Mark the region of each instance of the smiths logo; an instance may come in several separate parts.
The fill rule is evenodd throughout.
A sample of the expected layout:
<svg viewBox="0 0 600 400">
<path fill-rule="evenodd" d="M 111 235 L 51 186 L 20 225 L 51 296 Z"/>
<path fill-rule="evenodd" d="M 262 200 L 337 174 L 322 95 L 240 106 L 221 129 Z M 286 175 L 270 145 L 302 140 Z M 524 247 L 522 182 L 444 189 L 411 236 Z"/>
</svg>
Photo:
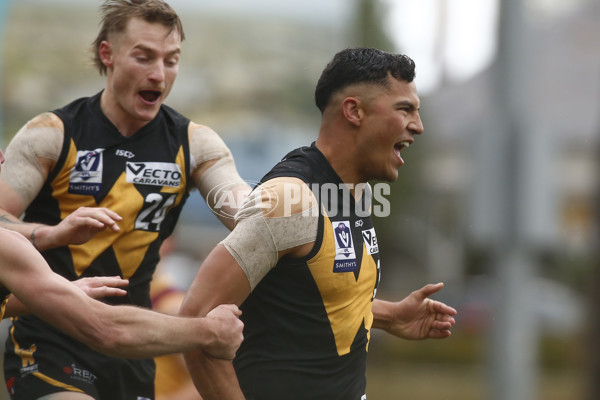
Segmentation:
<svg viewBox="0 0 600 400">
<path fill-rule="evenodd" d="M 354 246 L 349 221 L 337 221 L 332 223 L 335 240 L 335 256 L 333 272 L 353 272 L 358 270 L 358 268 Z"/>
<path fill-rule="evenodd" d="M 126 167 L 126 178 L 127 182 L 136 184 L 145 185 L 179 187 L 181 183 L 181 178 L 182 174 L 179 165 L 174 163 L 148 162 L 144 163 L 140 162 L 127 162 Z"/>
<path fill-rule="evenodd" d="M 103 149 L 98 149 L 94 150 L 77 151 L 77 158 L 75 166 L 71 170 L 69 184 L 69 193 L 89 195 L 93 195 L 97 194 L 101 191 L 102 183 L 103 159 Z"/>
</svg>

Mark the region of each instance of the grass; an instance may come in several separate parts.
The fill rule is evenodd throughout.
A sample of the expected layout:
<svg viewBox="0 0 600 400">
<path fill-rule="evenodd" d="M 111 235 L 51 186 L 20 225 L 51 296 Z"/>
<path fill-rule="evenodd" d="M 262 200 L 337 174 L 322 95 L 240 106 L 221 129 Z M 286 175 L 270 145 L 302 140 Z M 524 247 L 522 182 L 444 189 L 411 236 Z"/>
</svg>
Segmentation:
<svg viewBox="0 0 600 400">
<path fill-rule="evenodd" d="M 487 341 L 484 336 L 465 332 L 455 332 L 451 338 L 440 341 L 404 341 L 385 335 L 375 335 L 370 345 L 367 373 L 367 392 L 368 400 L 487 400 L 492 398 L 490 391 L 490 378 L 486 363 Z M 587 380 L 582 352 L 584 342 L 579 338 L 575 337 L 566 339 L 545 338 L 540 341 L 538 362 L 537 379 L 532 386 L 536 396 L 532 399 L 505 399 L 512 400 L 585 400 Z"/>
<path fill-rule="evenodd" d="M 368 400 L 401 400 L 405 399 L 416 400 L 482 400 L 491 399 L 485 366 L 481 365 L 420 364 L 400 362 L 395 362 L 385 365 L 369 363 L 367 378 L 367 391 Z M 585 381 L 583 372 L 579 370 L 546 370 L 542 372 L 535 388 L 537 395 L 535 400 L 585 400 Z"/>
</svg>

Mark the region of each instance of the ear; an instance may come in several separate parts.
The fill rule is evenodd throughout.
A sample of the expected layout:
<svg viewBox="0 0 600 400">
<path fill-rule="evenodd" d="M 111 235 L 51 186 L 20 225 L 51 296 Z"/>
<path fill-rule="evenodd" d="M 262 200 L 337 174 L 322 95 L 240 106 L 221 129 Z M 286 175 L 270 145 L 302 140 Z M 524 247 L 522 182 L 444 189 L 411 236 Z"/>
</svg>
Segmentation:
<svg viewBox="0 0 600 400">
<path fill-rule="evenodd" d="M 363 114 L 362 105 L 360 100 L 354 97 L 348 97 L 343 100 L 342 105 L 342 112 L 344 116 L 351 124 L 356 126 L 360 126 Z"/>
<path fill-rule="evenodd" d="M 99 54 L 101 62 L 108 68 L 112 68 L 114 62 L 113 49 L 111 45 L 108 41 L 102 41 L 99 48 Z"/>
</svg>

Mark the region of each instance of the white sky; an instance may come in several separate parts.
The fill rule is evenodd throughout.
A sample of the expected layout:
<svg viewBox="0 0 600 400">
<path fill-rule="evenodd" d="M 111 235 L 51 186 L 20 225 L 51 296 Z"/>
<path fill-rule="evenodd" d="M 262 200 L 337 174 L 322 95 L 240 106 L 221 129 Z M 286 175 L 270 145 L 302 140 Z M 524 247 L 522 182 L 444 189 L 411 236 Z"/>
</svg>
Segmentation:
<svg viewBox="0 0 600 400">
<path fill-rule="evenodd" d="M 479 72 L 490 64 L 494 56 L 497 24 L 497 0 L 387 0 L 390 5 L 390 29 L 402 52 L 412 57 L 417 65 L 417 78 L 416 82 L 421 93 L 427 93 L 436 88 L 442 79 L 455 81 L 466 79 Z"/>
<path fill-rule="evenodd" d="M 393 40 L 397 41 L 400 51 L 412 57 L 417 64 L 417 84 L 421 93 L 430 92 L 438 86 L 442 78 L 453 81 L 467 79 L 487 67 L 492 60 L 495 50 L 496 24 L 498 0 L 385 0 L 388 4 L 389 16 L 388 25 Z M 287 14 L 301 19 L 305 18 L 322 19 L 328 23 L 338 23 L 347 19 L 351 10 L 348 5 L 352 0 L 219 0 L 168 0 L 176 8 L 190 6 L 236 13 L 250 14 L 257 11 L 275 15 Z M 532 0 L 536 2 L 553 0 Z"/>
</svg>

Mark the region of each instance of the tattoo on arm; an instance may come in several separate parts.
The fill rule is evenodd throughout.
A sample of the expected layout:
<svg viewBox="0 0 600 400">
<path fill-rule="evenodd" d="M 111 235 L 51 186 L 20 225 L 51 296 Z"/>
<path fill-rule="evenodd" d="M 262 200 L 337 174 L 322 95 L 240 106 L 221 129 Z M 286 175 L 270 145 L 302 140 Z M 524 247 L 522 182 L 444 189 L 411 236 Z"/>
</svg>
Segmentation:
<svg viewBox="0 0 600 400">
<path fill-rule="evenodd" d="M 36 250 L 39 250 L 36 242 L 36 238 L 35 234 L 38 229 L 41 228 L 41 224 L 40 226 L 35 227 L 32 231 L 30 235 L 30 239 L 32 244 Z"/>
<path fill-rule="evenodd" d="M 3 214 L 1 215 L 0 216 L 0 226 L 17 225 L 27 225 L 27 223 L 23 222 L 24 221 L 11 219 L 9 217 L 10 214 Z M 32 244 L 35 248 L 39 250 L 37 246 L 35 234 L 37 230 L 43 226 L 44 225 L 37 225 L 31 232 L 29 236 L 29 238 Z"/>
</svg>

